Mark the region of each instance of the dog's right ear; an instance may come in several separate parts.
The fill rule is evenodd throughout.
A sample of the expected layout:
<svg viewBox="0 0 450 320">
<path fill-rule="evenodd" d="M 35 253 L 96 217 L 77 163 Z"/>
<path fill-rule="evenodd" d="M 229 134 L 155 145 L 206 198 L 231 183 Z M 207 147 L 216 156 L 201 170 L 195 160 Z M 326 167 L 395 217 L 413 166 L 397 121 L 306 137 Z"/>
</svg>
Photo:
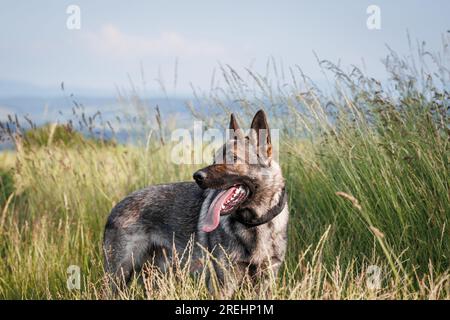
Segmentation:
<svg viewBox="0 0 450 320">
<path fill-rule="evenodd" d="M 244 136 L 237 122 L 237 120 L 234 114 L 232 112 L 230 119 L 230 124 L 229 129 L 231 130 L 230 137 L 230 138 L 234 138 L 238 140 L 244 138 Z"/>
<path fill-rule="evenodd" d="M 271 158 L 272 154 L 272 147 L 270 131 L 268 123 L 266 114 L 263 110 L 259 110 L 255 115 L 252 121 L 250 135 L 250 141 L 258 148 L 258 152 L 266 157 Z"/>
</svg>

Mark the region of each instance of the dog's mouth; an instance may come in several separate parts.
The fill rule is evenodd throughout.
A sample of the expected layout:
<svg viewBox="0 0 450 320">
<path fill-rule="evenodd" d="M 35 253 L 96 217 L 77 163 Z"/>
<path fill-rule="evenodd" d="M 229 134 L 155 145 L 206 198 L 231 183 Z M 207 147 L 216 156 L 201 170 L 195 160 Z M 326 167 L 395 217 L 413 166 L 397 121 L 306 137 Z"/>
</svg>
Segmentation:
<svg viewBox="0 0 450 320">
<path fill-rule="evenodd" d="M 242 184 L 232 186 L 227 189 L 221 191 L 216 195 L 209 208 L 205 219 L 203 223 L 202 231 L 206 232 L 210 232 L 214 230 L 218 227 L 220 220 L 220 216 L 229 214 L 236 210 L 239 206 L 247 200 L 250 194 L 250 191 L 248 187 Z"/>
</svg>

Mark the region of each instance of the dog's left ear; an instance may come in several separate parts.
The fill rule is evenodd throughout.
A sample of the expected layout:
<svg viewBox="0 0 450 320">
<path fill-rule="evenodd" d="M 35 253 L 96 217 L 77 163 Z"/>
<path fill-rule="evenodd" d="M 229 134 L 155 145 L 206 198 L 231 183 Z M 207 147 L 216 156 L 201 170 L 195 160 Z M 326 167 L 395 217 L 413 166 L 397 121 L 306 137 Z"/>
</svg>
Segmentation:
<svg viewBox="0 0 450 320">
<path fill-rule="evenodd" d="M 232 112 L 230 119 L 230 124 L 229 129 L 232 130 L 230 137 L 239 140 L 244 138 L 242 131 L 239 126 L 236 118 L 234 114 Z"/>
<path fill-rule="evenodd" d="M 259 152 L 263 155 L 269 158 L 272 156 L 272 146 L 271 141 L 270 130 L 267 119 L 266 114 L 263 110 L 259 110 L 255 115 L 252 121 L 251 127 L 250 138 L 253 144 L 257 146 Z"/>
</svg>

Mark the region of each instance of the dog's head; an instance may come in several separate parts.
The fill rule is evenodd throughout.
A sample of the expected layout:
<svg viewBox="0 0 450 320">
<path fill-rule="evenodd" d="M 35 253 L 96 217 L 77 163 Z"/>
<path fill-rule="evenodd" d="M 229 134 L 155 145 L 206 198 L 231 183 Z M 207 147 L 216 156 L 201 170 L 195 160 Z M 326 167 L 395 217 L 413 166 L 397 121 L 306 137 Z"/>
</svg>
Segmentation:
<svg viewBox="0 0 450 320">
<path fill-rule="evenodd" d="M 250 133 L 246 136 L 239 127 L 235 116 L 231 114 L 230 127 L 230 139 L 216 153 L 213 164 L 195 172 L 193 178 L 201 188 L 216 190 L 204 223 L 203 230 L 209 232 L 217 228 L 221 215 L 231 214 L 238 209 L 259 201 L 264 196 L 261 191 L 268 188 L 275 176 L 282 180 L 280 168 L 272 158 L 272 146 L 270 132 L 265 112 L 261 110 L 256 113 L 251 124 Z"/>
</svg>

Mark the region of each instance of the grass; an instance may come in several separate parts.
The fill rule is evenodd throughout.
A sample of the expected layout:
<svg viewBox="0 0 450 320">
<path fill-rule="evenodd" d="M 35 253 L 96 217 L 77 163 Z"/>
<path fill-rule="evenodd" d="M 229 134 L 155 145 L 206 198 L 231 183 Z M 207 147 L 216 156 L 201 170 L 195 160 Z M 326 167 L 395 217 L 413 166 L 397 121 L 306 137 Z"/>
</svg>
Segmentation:
<svg viewBox="0 0 450 320">
<path fill-rule="evenodd" d="M 391 51 L 385 65 L 391 77 L 390 85 L 384 86 L 353 68 L 349 74 L 326 61 L 318 62 L 335 76 L 332 93 L 326 94 L 314 87 L 301 72 L 290 69 L 291 78 L 280 76 L 275 64 L 269 65 L 272 75 L 258 75 L 250 71 L 245 73 L 247 77 L 228 67 L 222 67 L 224 83 L 214 84 L 207 94 L 196 93 L 198 98 L 191 106 L 197 118 L 205 118 L 211 126 L 223 125 L 229 108 L 238 109 L 241 119 L 248 119 L 255 110 L 262 107 L 270 113 L 272 127 L 281 128 L 280 159 L 289 192 L 290 217 L 288 254 L 280 275 L 271 282 L 267 290 L 259 291 L 244 281 L 234 297 L 242 299 L 450 299 L 450 248 L 449 95 L 447 91 L 450 73 L 441 60 L 433 59 L 439 73 L 423 68 L 418 71 L 411 64 Z M 127 194 L 150 184 L 188 180 L 198 166 L 173 164 L 170 160 L 171 144 L 152 143 L 145 146 L 95 143 L 78 138 L 77 143 L 57 143 L 51 140 L 25 146 L 18 139 L 15 153 L 0 153 L 1 188 L 0 229 L 0 299 L 97 299 L 106 298 L 101 249 L 103 228 L 110 209 Z M 201 278 L 190 277 L 187 270 L 175 265 L 167 275 L 154 271 L 147 278 L 145 287 L 134 285 L 119 296 L 125 299 L 211 299 Z M 81 271 L 81 290 L 67 290 L 67 267 L 77 264 Z M 374 267 L 381 272 L 379 286 L 370 286 Z M 419 59 L 425 56 L 419 49 Z"/>
</svg>

